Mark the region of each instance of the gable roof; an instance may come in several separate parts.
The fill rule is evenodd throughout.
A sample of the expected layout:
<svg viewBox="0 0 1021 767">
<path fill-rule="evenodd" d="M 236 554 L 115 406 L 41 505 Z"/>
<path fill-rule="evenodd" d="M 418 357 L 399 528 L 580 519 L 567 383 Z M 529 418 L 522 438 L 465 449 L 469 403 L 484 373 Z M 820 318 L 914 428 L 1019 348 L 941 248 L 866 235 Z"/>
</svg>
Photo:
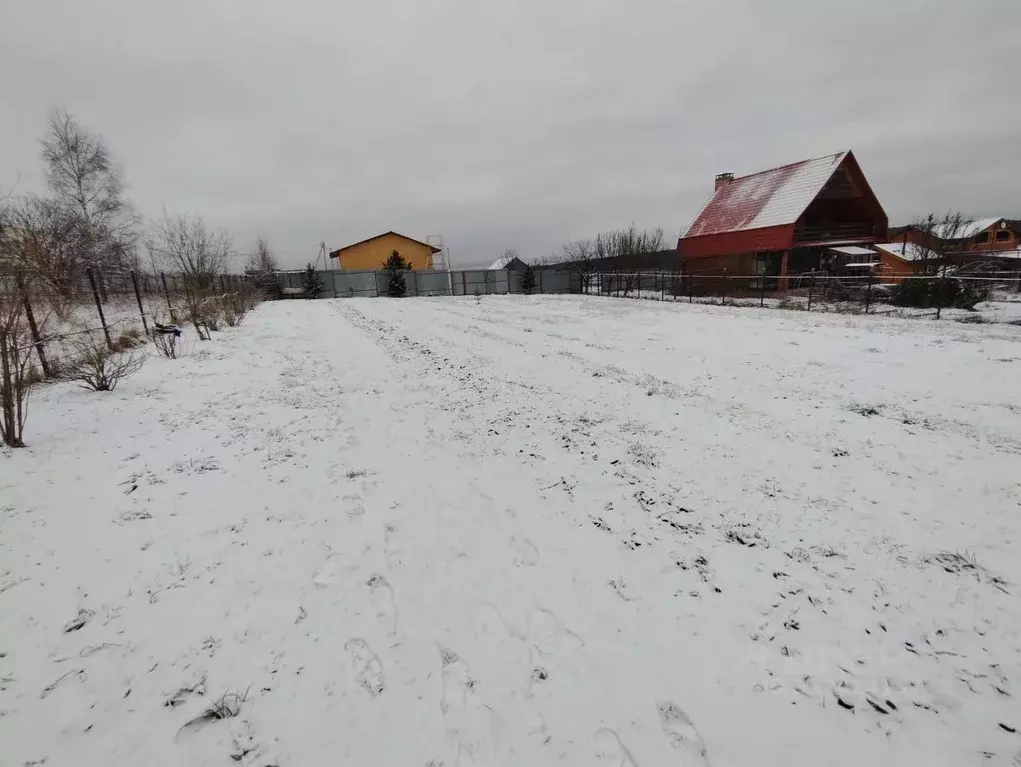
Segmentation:
<svg viewBox="0 0 1021 767">
<path fill-rule="evenodd" d="M 519 266 L 523 268 L 526 264 L 517 256 L 503 256 L 494 261 L 486 270 L 504 270 L 510 268 Z"/>
<path fill-rule="evenodd" d="M 709 201 L 686 230 L 684 238 L 794 224 L 820 192 L 844 159 L 851 155 L 850 150 L 778 167 L 734 179 L 717 189 Z"/>
<path fill-rule="evenodd" d="M 956 239 L 965 239 L 970 238 L 995 225 L 1002 220 L 1002 217 L 986 217 L 963 223 L 956 235 Z M 946 230 L 950 227 L 937 227 L 933 232 L 934 235 L 943 239 L 948 235 L 956 233 Z"/>
<path fill-rule="evenodd" d="M 928 260 L 933 261 L 938 260 L 939 256 L 931 250 L 912 242 L 907 242 L 905 247 L 904 241 L 876 244 L 875 248 L 894 256 L 902 260 L 911 262 Z"/>
<path fill-rule="evenodd" d="M 432 253 L 439 253 L 440 249 L 426 243 L 390 230 L 386 232 L 377 235 L 338 249 L 334 250 L 329 253 L 330 258 L 336 257 L 342 252 L 372 241 L 389 235 L 393 235 L 405 240 L 419 244 L 430 248 Z"/>
</svg>

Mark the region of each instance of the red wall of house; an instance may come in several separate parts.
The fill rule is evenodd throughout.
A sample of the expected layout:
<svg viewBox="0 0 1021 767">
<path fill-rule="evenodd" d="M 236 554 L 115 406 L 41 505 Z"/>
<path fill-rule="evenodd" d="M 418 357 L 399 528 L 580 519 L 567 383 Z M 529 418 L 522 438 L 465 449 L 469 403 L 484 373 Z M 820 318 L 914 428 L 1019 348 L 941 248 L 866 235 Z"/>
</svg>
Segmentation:
<svg viewBox="0 0 1021 767">
<path fill-rule="evenodd" d="M 988 233 L 988 241 L 983 243 L 977 242 L 978 238 L 977 235 L 967 249 L 970 251 L 989 251 L 1012 250 L 1018 249 L 1021 244 L 1021 238 L 1018 237 L 1018 233 L 1009 228 L 1004 228 L 992 227 L 984 231 Z M 1007 240 L 996 241 L 997 232 L 1007 232 Z"/>
<path fill-rule="evenodd" d="M 690 238 L 681 238 L 678 242 L 678 252 L 682 260 L 686 261 L 690 259 L 716 255 L 785 250 L 791 246 L 794 225 L 787 225 L 708 235 Z"/>
<path fill-rule="evenodd" d="M 909 277 L 913 276 L 914 269 L 911 263 L 881 250 L 880 249 L 879 254 L 881 266 L 879 272 L 880 282 L 885 283 L 898 283 Z"/>
</svg>

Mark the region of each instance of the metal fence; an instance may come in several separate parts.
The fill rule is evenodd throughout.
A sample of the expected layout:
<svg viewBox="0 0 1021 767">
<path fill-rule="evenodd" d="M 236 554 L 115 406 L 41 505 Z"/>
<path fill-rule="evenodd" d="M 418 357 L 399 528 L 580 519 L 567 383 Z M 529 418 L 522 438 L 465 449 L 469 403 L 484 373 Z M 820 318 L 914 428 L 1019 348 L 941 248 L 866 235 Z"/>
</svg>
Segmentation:
<svg viewBox="0 0 1021 767">
<path fill-rule="evenodd" d="M 190 280 L 179 274 L 146 272 L 127 270 L 105 273 L 97 268 L 87 268 L 72 276 L 57 278 L 24 270 L 0 274 L 0 315 L 10 320 L 2 329 L 19 343 L 32 346 L 40 378 L 58 377 L 67 364 L 81 354 L 82 345 L 94 341 L 114 349 L 133 345 L 151 334 L 157 324 L 175 324 L 193 321 L 189 307 L 209 298 L 255 289 L 251 279 L 243 275 L 217 275 L 201 281 Z"/>
<path fill-rule="evenodd" d="M 1021 274 L 1017 271 L 995 271 L 964 275 L 956 273 L 896 277 L 869 275 L 855 276 L 815 273 L 781 276 L 765 274 L 745 275 L 652 271 L 599 273 L 586 275 L 582 282 L 582 293 L 611 297 L 713 304 L 870 313 L 900 308 L 935 310 L 938 317 L 944 309 L 961 308 L 970 309 L 983 300 L 993 297 L 1012 303 L 1021 303 Z"/>
<path fill-rule="evenodd" d="M 403 276 L 407 296 L 452 296 L 524 293 L 524 273 L 519 271 L 478 269 L 451 271 L 407 271 Z M 387 295 L 389 275 L 382 271 L 356 271 L 325 270 L 315 272 L 322 286 L 316 298 L 374 297 Z M 561 270 L 536 269 L 534 293 L 581 293 L 581 278 L 576 274 Z M 305 271 L 289 271 L 279 273 L 281 291 L 284 296 L 304 296 Z"/>
</svg>

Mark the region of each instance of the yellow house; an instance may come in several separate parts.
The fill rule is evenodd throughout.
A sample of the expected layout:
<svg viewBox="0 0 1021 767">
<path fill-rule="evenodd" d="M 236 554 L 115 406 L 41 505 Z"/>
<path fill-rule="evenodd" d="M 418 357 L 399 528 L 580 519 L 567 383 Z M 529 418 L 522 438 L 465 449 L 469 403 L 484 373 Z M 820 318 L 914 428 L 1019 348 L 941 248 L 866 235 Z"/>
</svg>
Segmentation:
<svg viewBox="0 0 1021 767">
<path fill-rule="evenodd" d="M 338 260 L 334 264 L 336 268 L 349 271 L 358 270 L 380 270 L 384 262 L 396 249 L 411 266 L 413 270 L 425 270 L 433 268 L 432 255 L 440 252 L 438 248 L 395 232 L 390 231 L 354 244 L 330 252 L 330 257 Z"/>
</svg>

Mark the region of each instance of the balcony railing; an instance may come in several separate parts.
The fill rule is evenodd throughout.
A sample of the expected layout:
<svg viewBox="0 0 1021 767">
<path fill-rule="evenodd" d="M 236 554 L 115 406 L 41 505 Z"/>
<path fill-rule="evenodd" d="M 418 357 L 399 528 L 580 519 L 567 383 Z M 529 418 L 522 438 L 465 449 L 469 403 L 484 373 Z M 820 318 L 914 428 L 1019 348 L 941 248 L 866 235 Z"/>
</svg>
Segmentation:
<svg viewBox="0 0 1021 767">
<path fill-rule="evenodd" d="M 873 223 L 839 223 L 819 225 L 797 225 L 794 234 L 794 241 L 798 243 L 819 242 L 841 242 L 851 240 L 863 240 L 876 237 L 876 228 Z"/>
</svg>

